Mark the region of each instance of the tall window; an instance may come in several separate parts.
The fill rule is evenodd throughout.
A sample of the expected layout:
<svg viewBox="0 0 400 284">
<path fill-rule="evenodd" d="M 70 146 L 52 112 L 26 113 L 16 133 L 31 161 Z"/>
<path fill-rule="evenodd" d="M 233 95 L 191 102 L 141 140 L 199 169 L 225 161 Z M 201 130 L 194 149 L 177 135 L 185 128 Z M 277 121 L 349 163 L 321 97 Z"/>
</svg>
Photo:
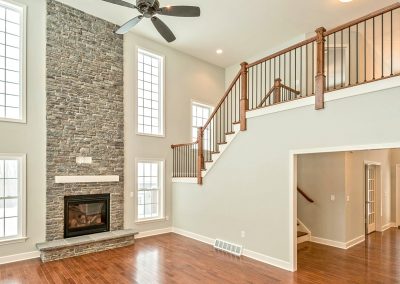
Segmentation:
<svg viewBox="0 0 400 284">
<path fill-rule="evenodd" d="M 138 50 L 138 133 L 141 134 L 163 136 L 164 134 L 163 109 L 163 59 L 161 56 L 139 49 Z"/>
<path fill-rule="evenodd" d="M 15 157 L 0 155 L 0 241 L 6 239 L 20 237 L 24 235 L 22 222 L 24 222 L 23 215 L 24 207 L 22 203 L 24 194 L 23 187 L 23 178 L 22 169 L 23 157 Z"/>
<path fill-rule="evenodd" d="M 144 160 L 137 161 L 137 220 L 140 221 L 159 219 L 164 217 L 164 189 L 163 173 L 164 161 Z"/>
<path fill-rule="evenodd" d="M 24 89 L 24 66 L 23 21 L 24 14 L 23 9 L 0 0 L 0 120 L 23 121 L 25 118 L 24 102 L 25 98 Z"/>
<path fill-rule="evenodd" d="M 192 105 L 192 138 L 193 142 L 198 140 L 197 139 L 198 133 L 198 129 L 199 127 L 203 127 L 207 121 L 211 113 L 212 109 L 210 106 L 205 105 L 193 102 Z M 206 137 L 208 133 L 203 134 L 205 135 L 204 140 L 208 140 L 208 137 Z M 209 143 L 205 143 L 206 146 Z"/>
</svg>

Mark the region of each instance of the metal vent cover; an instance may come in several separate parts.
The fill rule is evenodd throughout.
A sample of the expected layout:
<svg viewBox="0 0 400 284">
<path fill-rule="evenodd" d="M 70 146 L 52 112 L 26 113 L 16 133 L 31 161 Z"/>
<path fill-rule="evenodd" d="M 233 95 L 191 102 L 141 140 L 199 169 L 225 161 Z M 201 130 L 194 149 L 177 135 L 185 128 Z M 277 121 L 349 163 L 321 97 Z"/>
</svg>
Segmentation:
<svg viewBox="0 0 400 284">
<path fill-rule="evenodd" d="M 243 246 L 231 243 L 223 240 L 217 239 L 216 239 L 214 244 L 214 248 L 218 250 L 219 250 L 232 254 L 236 256 L 240 256 L 242 254 Z"/>
</svg>

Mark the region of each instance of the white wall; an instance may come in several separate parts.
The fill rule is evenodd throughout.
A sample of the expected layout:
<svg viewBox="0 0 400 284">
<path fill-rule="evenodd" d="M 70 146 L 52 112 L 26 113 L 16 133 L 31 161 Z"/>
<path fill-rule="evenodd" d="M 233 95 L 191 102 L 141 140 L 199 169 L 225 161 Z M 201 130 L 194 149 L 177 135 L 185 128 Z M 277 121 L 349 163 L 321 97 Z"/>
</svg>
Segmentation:
<svg viewBox="0 0 400 284">
<path fill-rule="evenodd" d="M 125 227 L 145 231 L 170 227 L 172 223 L 171 197 L 172 193 L 171 183 L 172 173 L 172 151 L 170 147 L 173 144 L 187 143 L 191 142 L 191 100 L 214 106 L 224 94 L 224 69 L 215 66 L 170 48 L 164 45 L 157 44 L 133 33 L 129 33 L 125 36 L 124 45 L 124 94 L 125 118 Z M 165 120 L 166 124 L 165 133 L 165 138 L 158 138 L 136 135 L 136 126 L 137 122 L 136 115 L 137 77 L 136 73 L 137 67 L 136 51 L 137 47 L 165 56 Z M 165 178 L 166 200 L 166 214 L 169 220 L 139 224 L 135 224 L 134 198 L 130 197 L 131 192 L 134 192 L 136 183 L 135 174 L 135 158 L 153 158 L 166 160 L 166 174 Z"/>
<path fill-rule="evenodd" d="M 312 236 L 325 239 L 341 242 L 346 242 L 346 225 L 345 194 L 345 152 L 299 155 L 297 159 L 297 186 L 301 189 L 314 200 L 314 204 L 309 202 L 298 193 L 297 203 L 298 209 L 297 211 L 298 217 L 312 233 Z M 335 195 L 335 200 L 331 201 L 331 195 Z"/>
<path fill-rule="evenodd" d="M 34 251 L 36 242 L 37 243 L 45 240 L 45 209 L 46 175 L 45 171 L 46 157 L 45 149 L 46 145 L 46 93 L 45 82 L 46 78 L 45 69 L 46 33 L 45 35 L 46 15 L 46 0 L 14 0 L 15 2 L 27 5 L 27 107 L 27 124 L 22 124 L 14 123 L 0 122 L 0 131 L 1 135 L 0 144 L 0 153 L 27 153 L 27 235 L 28 239 L 24 242 L 16 244 L 0 245 L 0 257 L 13 254 L 17 254 Z"/>
<path fill-rule="evenodd" d="M 294 229 L 291 212 L 294 208 L 291 194 L 294 189 L 292 184 L 293 172 L 290 153 L 304 153 L 308 149 L 323 149 L 327 152 L 326 148 L 391 143 L 400 143 L 400 133 L 392 130 L 398 128 L 398 119 L 400 115 L 400 99 L 398 95 L 400 87 L 394 88 L 328 102 L 325 109 L 321 111 L 315 111 L 313 106 L 302 107 L 288 111 L 284 111 L 253 118 L 248 120 L 248 131 L 240 133 L 205 178 L 203 186 L 184 184 L 174 184 L 173 204 L 174 226 L 189 231 L 212 238 L 219 238 L 244 245 L 248 249 L 291 264 L 294 258 L 292 249 L 293 237 L 290 232 Z M 240 230 L 246 230 L 246 238 L 241 238 Z"/>
</svg>

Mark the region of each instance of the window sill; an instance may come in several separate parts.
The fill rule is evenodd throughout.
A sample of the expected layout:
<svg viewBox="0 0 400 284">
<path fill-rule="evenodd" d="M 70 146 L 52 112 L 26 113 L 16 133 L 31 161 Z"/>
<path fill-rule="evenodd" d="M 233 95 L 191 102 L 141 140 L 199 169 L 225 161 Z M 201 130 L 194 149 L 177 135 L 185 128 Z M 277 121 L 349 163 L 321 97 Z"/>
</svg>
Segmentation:
<svg viewBox="0 0 400 284">
<path fill-rule="evenodd" d="M 149 219 L 141 220 L 137 220 L 136 219 L 135 224 L 140 224 L 153 223 L 158 222 L 167 221 L 167 218 L 166 217 L 162 217 L 162 218 Z"/>
<path fill-rule="evenodd" d="M 164 138 L 166 137 L 165 134 L 151 134 L 141 133 L 137 132 L 136 135 L 141 136 L 149 137 L 158 138 Z"/>
<path fill-rule="evenodd" d="M 27 237 L 16 237 L 14 238 L 4 239 L 0 239 L 0 246 L 3 245 L 7 245 L 17 243 L 27 242 L 25 241 L 29 238 Z"/>
<path fill-rule="evenodd" d="M 27 124 L 27 122 L 25 118 L 19 119 L 14 119 L 0 118 L 0 122 L 12 123 L 23 124 Z"/>
</svg>

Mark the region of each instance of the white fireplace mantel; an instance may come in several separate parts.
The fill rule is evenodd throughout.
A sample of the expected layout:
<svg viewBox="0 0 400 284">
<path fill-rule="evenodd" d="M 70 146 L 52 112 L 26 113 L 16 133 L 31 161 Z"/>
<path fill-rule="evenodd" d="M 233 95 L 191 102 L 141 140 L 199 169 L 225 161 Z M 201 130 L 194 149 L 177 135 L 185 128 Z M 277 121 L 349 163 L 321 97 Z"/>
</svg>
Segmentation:
<svg viewBox="0 0 400 284">
<path fill-rule="evenodd" d="M 95 176 L 55 176 L 55 183 L 99 183 L 114 182 L 118 182 L 119 180 L 119 176 L 117 175 L 97 175 Z"/>
</svg>

